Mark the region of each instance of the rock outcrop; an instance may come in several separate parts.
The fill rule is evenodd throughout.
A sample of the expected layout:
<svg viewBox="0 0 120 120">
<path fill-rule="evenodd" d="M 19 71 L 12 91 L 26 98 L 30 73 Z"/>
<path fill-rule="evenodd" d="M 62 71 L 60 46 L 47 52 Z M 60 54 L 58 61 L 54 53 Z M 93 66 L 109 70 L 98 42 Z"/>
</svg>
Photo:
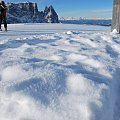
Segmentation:
<svg viewBox="0 0 120 120">
<path fill-rule="evenodd" d="M 8 23 L 57 23 L 59 22 L 57 13 L 55 11 L 53 7 L 52 6 L 46 7 L 44 11 L 39 11 L 37 5 L 37 3 L 34 3 L 28 2 L 26 3 L 7 3 L 8 10 L 7 14 L 8 12 L 7 17 Z"/>
<path fill-rule="evenodd" d="M 52 6 L 48 7 L 46 6 L 45 10 L 44 11 L 44 18 L 45 22 L 50 23 L 58 23 L 59 21 L 58 20 L 58 16 L 53 7 Z"/>
</svg>

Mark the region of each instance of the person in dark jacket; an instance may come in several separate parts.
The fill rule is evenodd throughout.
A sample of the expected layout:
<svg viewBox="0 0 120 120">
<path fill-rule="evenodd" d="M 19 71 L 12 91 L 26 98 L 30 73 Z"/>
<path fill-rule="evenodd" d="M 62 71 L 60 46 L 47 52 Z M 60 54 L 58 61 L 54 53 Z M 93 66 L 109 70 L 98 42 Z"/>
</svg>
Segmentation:
<svg viewBox="0 0 120 120">
<path fill-rule="evenodd" d="M 2 31 L 1 26 L 2 22 L 3 22 L 5 30 L 6 31 L 7 31 L 7 27 L 6 14 L 7 6 L 6 6 L 4 1 L 0 1 L 0 31 Z"/>
</svg>

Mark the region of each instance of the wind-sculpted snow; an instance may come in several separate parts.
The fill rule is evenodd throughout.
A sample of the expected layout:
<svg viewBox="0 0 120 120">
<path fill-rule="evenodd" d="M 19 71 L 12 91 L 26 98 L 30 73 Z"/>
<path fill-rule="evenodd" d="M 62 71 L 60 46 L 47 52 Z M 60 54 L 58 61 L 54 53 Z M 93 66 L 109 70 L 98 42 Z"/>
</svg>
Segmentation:
<svg viewBox="0 0 120 120">
<path fill-rule="evenodd" d="M 120 118 L 120 102 L 119 104 L 120 96 L 119 98 L 120 84 L 119 80 L 120 76 L 120 46 L 119 35 L 115 33 L 110 33 L 108 28 L 104 27 L 90 26 L 78 26 L 74 25 L 52 24 L 51 25 L 45 24 L 28 24 L 24 25 L 23 24 L 19 25 L 9 25 L 9 32 L 0 32 L 0 119 L 3 120 L 119 120 Z"/>
</svg>

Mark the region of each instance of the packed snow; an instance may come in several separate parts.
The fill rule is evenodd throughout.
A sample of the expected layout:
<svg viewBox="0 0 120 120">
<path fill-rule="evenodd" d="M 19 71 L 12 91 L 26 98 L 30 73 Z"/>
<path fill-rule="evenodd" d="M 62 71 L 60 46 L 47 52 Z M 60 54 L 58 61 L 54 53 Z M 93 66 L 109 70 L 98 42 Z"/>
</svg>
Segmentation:
<svg viewBox="0 0 120 120">
<path fill-rule="evenodd" d="M 1 31 L 0 34 L 0 120 L 119 120 L 120 118 L 120 81 L 119 83 L 120 75 L 120 36 L 114 30 L 111 34 L 109 27 L 87 25 L 57 24 L 12 24 L 8 26 L 8 32 Z"/>
</svg>

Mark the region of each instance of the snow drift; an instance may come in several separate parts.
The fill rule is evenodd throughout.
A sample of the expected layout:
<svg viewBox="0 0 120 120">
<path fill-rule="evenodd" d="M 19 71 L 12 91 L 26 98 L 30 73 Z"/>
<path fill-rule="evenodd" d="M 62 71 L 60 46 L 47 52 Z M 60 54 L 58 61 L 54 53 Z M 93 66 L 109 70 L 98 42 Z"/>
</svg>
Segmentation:
<svg viewBox="0 0 120 120">
<path fill-rule="evenodd" d="M 0 119 L 3 120 L 69 120 L 116 120 L 120 119 L 119 111 L 120 109 L 119 99 L 120 99 L 119 95 L 120 85 L 119 81 L 120 75 L 120 44 L 119 35 L 115 33 L 110 33 L 109 27 L 77 25 L 49 24 L 21 24 L 15 25 L 8 25 L 9 31 L 7 32 L 0 32 L 0 114 Z"/>
</svg>

